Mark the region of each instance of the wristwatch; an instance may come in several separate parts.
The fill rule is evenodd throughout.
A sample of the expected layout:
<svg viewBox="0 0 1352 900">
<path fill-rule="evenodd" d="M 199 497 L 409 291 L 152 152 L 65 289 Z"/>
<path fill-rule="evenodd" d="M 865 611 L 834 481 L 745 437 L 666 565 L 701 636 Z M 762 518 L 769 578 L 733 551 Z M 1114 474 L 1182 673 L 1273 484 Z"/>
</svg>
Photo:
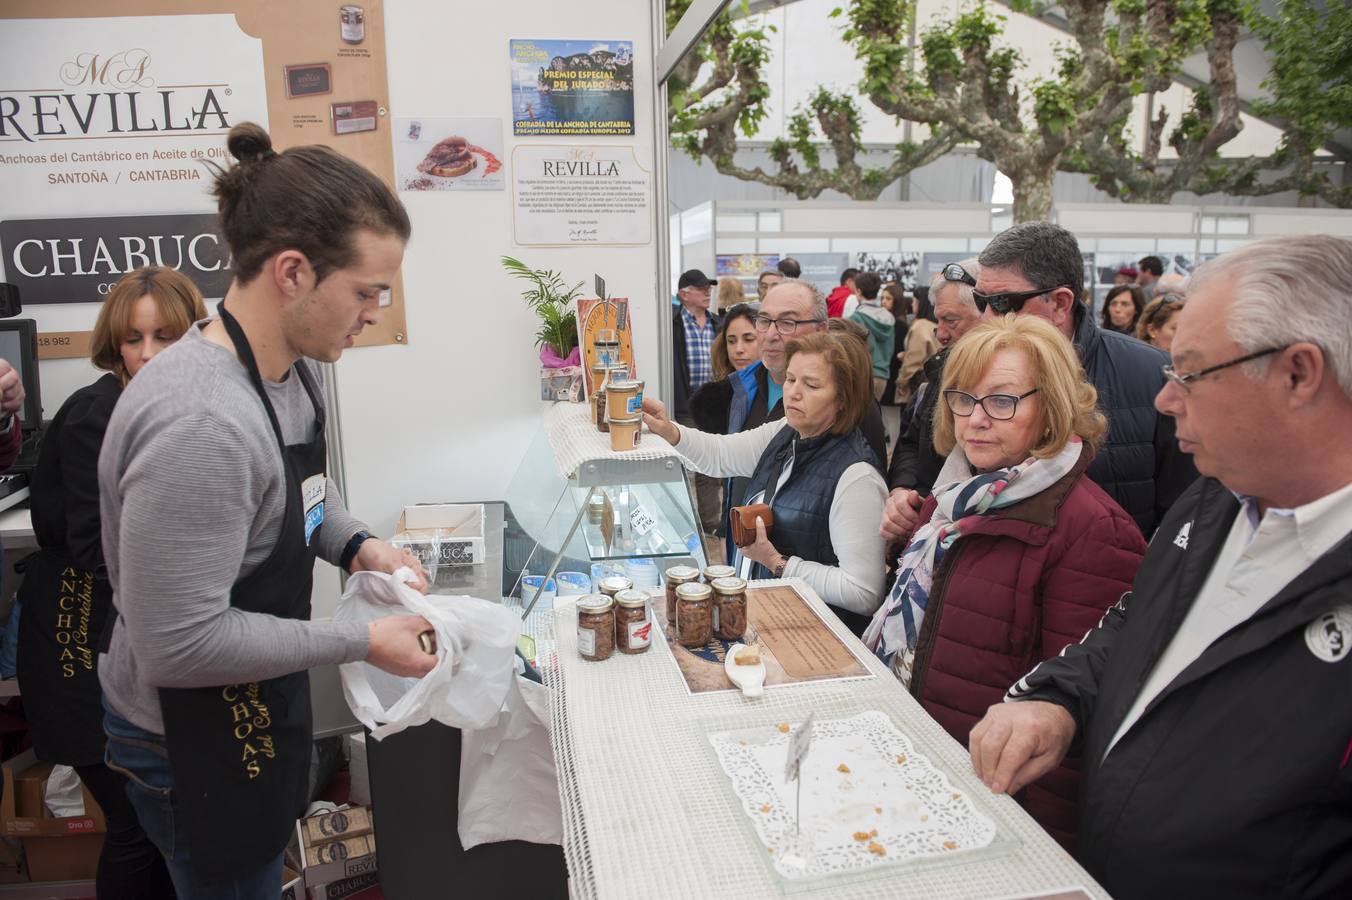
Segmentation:
<svg viewBox="0 0 1352 900">
<path fill-rule="evenodd" d="M 774 578 L 781 578 L 789 560 L 781 555 L 778 563 L 773 568 L 772 573 Z"/>
<path fill-rule="evenodd" d="M 364 530 L 358 530 L 350 539 L 345 546 L 340 557 L 339 566 L 343 571 L 351 572 L 350 567 L 362 543 L 373 537 L 370 533 Z"/>
</svg>

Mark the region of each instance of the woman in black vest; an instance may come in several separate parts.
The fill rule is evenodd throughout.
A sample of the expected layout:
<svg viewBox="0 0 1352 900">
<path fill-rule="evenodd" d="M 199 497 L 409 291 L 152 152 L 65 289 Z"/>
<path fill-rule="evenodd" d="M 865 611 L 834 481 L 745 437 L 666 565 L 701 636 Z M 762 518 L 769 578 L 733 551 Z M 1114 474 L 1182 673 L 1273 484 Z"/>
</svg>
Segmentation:
<svg viewBox="0 0 1352 900">
<path fill-rule="evenodd" d="M 677 447 L 697 471 L 717 477 L 751 476 L 740 505 L 767 503 L 773 510 L 772 534 L 758 522 L 756 541 L 739 549 L 739 568 L 756 578 L 798 577 L 804 580 L 856 634 L 861 633 L 880 602 L 884 578 L 884 543 L 876 525 L 886 500 L 886 487 L 859 427 L 872 400 L 872 365 L 863 343 L 851 335 L 818 332 L 800 337 L 787 344 L 788 365 L 784 388 L 785 418 L 735 435 L 709 435 L 671 422 L 662 403 L 645 399 L 645 419 L 650 429 Z"/>
<path fill-rule="evenodd" d="M 91 363 L 109 373 L 69 396 L 45 433 L 31 488 L 33 525 L 40 549 L 22 563 L 25 577 L 18 594 L 23 608 L 19 627 L 18 674 L 35 752 L 44 761 L 72 766 L 106 816 L 108 829 L 99 863 L 96 888 L 99 899 L 174 897 L 163 857 L 145 835 L 126 796 L 123 777 L 104 765 L 101 691 L 96 669 L 98 641 L 110 611 L 112 593 L 103 561 L 97 473 L 98 455 L 113 408 L 127 383 L 158 352 L 181 337 L 194 321 L 207 317 L 202 297 L 191 280 L 171 268 L 148 267 L 127 273 L 114 286 L 101 310 L 91 338 Z"/>
</svg>

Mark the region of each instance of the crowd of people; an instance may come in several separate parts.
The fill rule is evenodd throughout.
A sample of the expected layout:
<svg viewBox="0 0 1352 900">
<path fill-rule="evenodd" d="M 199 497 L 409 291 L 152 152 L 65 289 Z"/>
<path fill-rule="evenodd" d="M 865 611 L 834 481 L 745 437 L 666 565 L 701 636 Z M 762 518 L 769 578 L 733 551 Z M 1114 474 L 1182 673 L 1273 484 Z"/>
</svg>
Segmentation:
<svg viewBox="0 0 1352 900">
<path fill-rule="evenodd" d="M 645 400 L 647 424 L 685 456 L 694 470 L 725 481 L 715 528 L 725 537 L 730 507 L 768 503 L 773 523 L 742 548 L 725 541 L 727 557 L 748 577 L 802 577 L 951 735 L 970 749 L 975 770 L 993 791 L 1009 792 L 1115 895 L 1343 896 L 1352 891 L 1352 643 L 1352 449 L 1352 241 L 1328 236 L 1262 240 L 1203 264 L 1187 281 L 1166 275 L 1157 256 L 1121 272 L 1098 317 L 1092 314 L 1077 240 L 1060 226 L 1034 221 L 996 235 L 977 258 L 948 265 L 921 291 L 880 284 L 877 274 L 848 269 L 829 296 L 783 272 L 761 273 L 758 303 L 738 305 L 715 336 L 745 362 L 695 390 L 733 411 L 682 423 L 654 399 Z M 900 412 L 900 432 L 879 450 L 868 420 L 890 406 Z"/>
<path fill-rule="evenodd" d="M 673 408 L 645 398 L 645 421 L 698 471 L 698 512 L 711 555 L 720 552 L 749 578 L 801 578 L 969 754 L 984 784 L 1014 797 L 1115 896 L 1352 896 L 1352 282 L 1352 240 L 1323 236 L 1260 240 L 1205 263 L 1182 285 L 1148 256 L 1094 315 L 1075 236 L 1049 222 L 1017 224 L 913 291 L 850 268 L 825 297 L 788 257 L 758 277 L 756 300 L 695 270 L 681 274 L 674 320 Z M 274 150 L 267 132 L 247 123 L 230 131 L 231 164 L 213 182 L 235 276 L 213 319 L 187 277 L 154 266 L 124 275 L 100 309 L 90 360 L 106 374 L 62 404 L 43 443 L 31 490 L 39 552 L 25 564 L 18 661 L 34 747 L 41 759 L 73 766 L 108 818 L 97 889 L 101 898 L 275 896 L 285 847 L 305 798 L 310 760 L 309 667 L 364 660 L 396 675 L 422 676 L 434 665 L 418 639 L 430 626 L 418 616 L 391 616 L 363 625 L 308 620 L 314 562 L 320 558 L 350 572 L 422 568 L 350 515 L 326 471 L 325 404 L 314 363 L 335 360 L 380 313 L 380 296 L 395 280 L 412 227 L 400 200 L 372 173 L 324 146 Z M 23 390 L 15 371 L 0 360 L 0 464 L 17 454 Z M 772 511 L 738 547 L 727 524 L 731 508 L 760 503 Z"/>
</svg>

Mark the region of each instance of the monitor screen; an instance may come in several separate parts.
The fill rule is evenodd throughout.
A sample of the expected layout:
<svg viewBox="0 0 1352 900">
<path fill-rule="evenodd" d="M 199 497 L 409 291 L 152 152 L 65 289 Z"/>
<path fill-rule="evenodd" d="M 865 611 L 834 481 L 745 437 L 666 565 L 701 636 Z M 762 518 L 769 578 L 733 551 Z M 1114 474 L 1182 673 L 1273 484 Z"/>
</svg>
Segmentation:
<svg viewBox="0 0 1352 900">
<path fill-rule="evenodd" d="M 36 351 L 36 332 L 35 321 L 30 319 L 0 319 L 0 358 L 8 361 L 18 374 L 24 386 L 26 398 L 19 417 L 24 430 L 33 430 L 41 425 L 41 410 Z"/>
</svg>

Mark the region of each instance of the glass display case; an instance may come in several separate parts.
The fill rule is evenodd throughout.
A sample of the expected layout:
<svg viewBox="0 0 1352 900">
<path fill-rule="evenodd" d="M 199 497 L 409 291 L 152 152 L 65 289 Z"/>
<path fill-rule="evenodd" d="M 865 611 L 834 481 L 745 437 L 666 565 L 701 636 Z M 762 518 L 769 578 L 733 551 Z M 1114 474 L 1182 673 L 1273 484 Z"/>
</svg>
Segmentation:
<svg viewBox="0 0 1352 900">
<path fill-rule="evenodd" d="M 548 600 L 551 594 L 588 593 L 600 578 L 610 574 L 627 575 L 640 589 L 659 589 L 664 570 L 675 565 L 706 565 L 706 559 L 691 478 L 672 448 L 651 434 L 643 434 L 640 451 L 611 452 L 607 437 L 596 432 L 589 419 L 589 404 L 559 403 L 545 416 L 508 488 L 507 502 L 518 530 L 513 543 L 525 551 L 524 559 L 505 562 L 507 595 L 520 597 L 523 607 L 530 608 L 540 596 Z"/>
</svg>

